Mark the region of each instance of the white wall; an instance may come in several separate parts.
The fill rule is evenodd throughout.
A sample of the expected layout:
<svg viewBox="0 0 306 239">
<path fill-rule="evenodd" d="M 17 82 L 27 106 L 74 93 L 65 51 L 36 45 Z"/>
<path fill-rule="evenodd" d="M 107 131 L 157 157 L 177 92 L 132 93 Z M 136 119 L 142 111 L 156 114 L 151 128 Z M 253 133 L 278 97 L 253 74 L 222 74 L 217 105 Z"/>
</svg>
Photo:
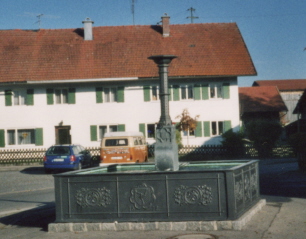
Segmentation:
<svg viewBox="0 0 306 239">
<path fill-rule="evenodd" d="M 63 85 L 32 85 L 27 84 L 18 86 L 18 88 L 30 89 L 34 89 L 34 106 L 5 106 L 5 99 L 4 90 L 9 89 L 15 90 L 15 85 L 0 86 L 0 103 L 1 121 L 0 128 L 5 130 L 14 129 L 43 128 L 44 140 L 44 145 L 40 147 L 46 148 L 55 143 L 55 126 L 58 126 L 62 121 L 64 125 L 71 125 L 71 131 L 72 143 L 79 143 L 87 147 L 100 146 L 98 141 L 92 142 L 90 139 L 90 125 L 121 124 L 125 124 L 126 131 L 139 131 L 139 123 L 158 123 L 160 115 L 160 101 L 150 102 L 144 102 L 143 95 L 143 85 L 147 85 L 149 81 L 138 85 L 131 83 L 135 86 L 125 87 L 125 103 L 107 103 L 97 104 L 95 89 L 101 83 L 95 83 Z M 238 130 L 239 124 L 239 105 L 237 79 L 232 78 L 226 82 L 230 82 L 230 99 L 191 100 L 183 101 L 170 101 L 170 116 L 173 122 L 180 121 L 175 117 L 181 114 L 184 109 L 187 109 L 192 117 L 199 115 L 198 121 L 218 121 L 231 120 L 232 126 L 235 130 Z M 67 87 L 72 87 L 76 88 L 76 104 L 60 104 L 47 105 L 46 94 L 46 88 Z M 189 145 L 212 144 L 216 144 L 220 143 L 220 135 L 215 137 L 188 137 Z M 12 148 L 39 147 L 34 145 L 18 145 L 10 146 L 6 144 L 6 148 Z M 183 138 L 183 144 L 187 144 L 187 139 Z M 158 85 L 158 80 L 153 82 Z M 148 140 L 149 144 L 154 141 Z"/>
</svg>

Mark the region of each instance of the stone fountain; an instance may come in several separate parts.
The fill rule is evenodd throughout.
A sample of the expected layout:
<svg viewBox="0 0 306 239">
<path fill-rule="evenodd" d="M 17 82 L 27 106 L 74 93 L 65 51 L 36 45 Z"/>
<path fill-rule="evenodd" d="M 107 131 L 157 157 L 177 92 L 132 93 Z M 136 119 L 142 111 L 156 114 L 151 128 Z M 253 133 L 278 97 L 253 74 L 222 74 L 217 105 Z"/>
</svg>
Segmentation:
<svg viewBox="0 0 306 239">
<path fill-rule="evenodd" d="M 75 222 L 121 222 L 184 221 L 236 220 L 260 200 L 259 189 L 258 160 L 211 161 L 182 163 L 178 163 L 178 150 L 175 141 L 175 130 L 172 125 L 169 113 L 168 74 L 168 67 L 170 63 L 177 56 L 167 55 L 149 56 L 159 67 L 160 85 L 161 116 L 157 127 L 155 153 L 155 163 L 129 164 L 116 164 L 54 175 L 55 183 L 56 215 L 56 223 Z"/>
</svg>

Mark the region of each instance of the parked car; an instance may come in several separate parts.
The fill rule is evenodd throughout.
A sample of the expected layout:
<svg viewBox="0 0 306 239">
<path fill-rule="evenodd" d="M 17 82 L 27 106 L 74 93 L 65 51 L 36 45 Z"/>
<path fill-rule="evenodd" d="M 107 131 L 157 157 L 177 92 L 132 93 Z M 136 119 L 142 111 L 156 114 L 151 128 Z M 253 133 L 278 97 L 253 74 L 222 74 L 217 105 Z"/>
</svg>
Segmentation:
<svg viewBox="0 0 306 239">
<path fill-rule="evenodd" d="M 46 152 L 44 158 L 44 168 L 46 173 L 50 173 L 53 170 L 79 170 L 85 167 L 90 167 L 92 164 L 92 157 L 89 151 L 84 148 L 83 146 L 79 145 L 54 145 L 49 148 Z"/>
</svg>

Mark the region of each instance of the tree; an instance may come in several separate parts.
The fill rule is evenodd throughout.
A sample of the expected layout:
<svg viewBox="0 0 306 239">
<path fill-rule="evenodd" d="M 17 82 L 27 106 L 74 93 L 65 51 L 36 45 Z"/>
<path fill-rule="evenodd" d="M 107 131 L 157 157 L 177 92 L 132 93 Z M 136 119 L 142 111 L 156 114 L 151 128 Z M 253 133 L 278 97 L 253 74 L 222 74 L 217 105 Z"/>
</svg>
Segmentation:
<svg viewBox="0 0 306 239">
<path fill-rule="evenodd" d="M 282 127 L 279 122 L 269 120 L 259 119 L 258 120 L 254 120 L 246 124 L 246 136 L 254 143 L 254 147 L 257 149 L 258 153 L 261 158 L 267 157 L 271 155 L 272 149 L 275 145 L 275 144 L 280 137 L 282 132 Z"/>
<path fill-rule="evenodd" d="M 190 115 L 187 109 L 184 109 L 182 113 L 176 117 L 176 119 L 180 119 L 179 123 L 176 126 L 176 127 L 180 132 L 183 131 L 187 133 L 187 143 L 189 144 L 188 140 L 190 139 L 188 138 L 191 133 L 194 132 L 197 126 L 197 120 L 199 116 L 200 115 L 198 115 L 193 118 Z"/>
</svg>

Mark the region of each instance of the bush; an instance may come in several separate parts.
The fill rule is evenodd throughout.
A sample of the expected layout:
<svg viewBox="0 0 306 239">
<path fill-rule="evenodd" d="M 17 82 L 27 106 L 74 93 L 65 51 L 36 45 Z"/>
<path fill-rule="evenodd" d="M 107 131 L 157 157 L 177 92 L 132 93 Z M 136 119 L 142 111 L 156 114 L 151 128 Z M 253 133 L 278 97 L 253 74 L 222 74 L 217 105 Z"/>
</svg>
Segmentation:
<svg viewBox="0 0 306 239">
<path fill-rule="evenodd" d="M 224 133 L 222 136 L 223 137 L 222 144 L 226 149 L 229 157 L 236 157 L 234 158 L 240 157 L 244 155 L 244 150 L 243 133 L 239 132 L 236 133 L 232 131 L 232 129 Z"/>
<path fill-rule="evenodd" d="M 249 139 L 254 142 L 254 146 L 258 152 L 260 158 L 263 158 L 271 156 L 272 150 L 272 149 L 275 145 L 275 144 L 279 139 L 281 135 L 282 131 L 282 127 L 279 122 L 272 121 L 268 120 L 255 120 L 246 124 L 246 134 Z"/>
</svg>

